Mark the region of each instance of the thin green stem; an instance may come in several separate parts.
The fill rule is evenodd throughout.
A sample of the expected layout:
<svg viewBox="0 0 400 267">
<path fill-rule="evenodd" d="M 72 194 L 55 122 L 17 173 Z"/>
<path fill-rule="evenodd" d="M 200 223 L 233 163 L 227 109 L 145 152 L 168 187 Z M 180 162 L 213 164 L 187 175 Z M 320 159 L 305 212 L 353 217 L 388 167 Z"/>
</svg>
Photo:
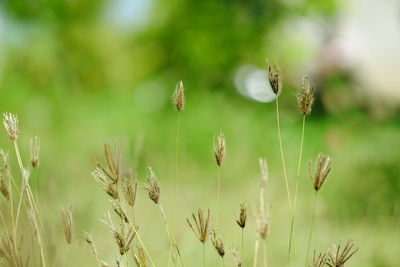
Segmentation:
<svg viewBox="0 0 400 267">
<path fill-rule="evenodd" d="M 282 143 L 280 127 L 280 123 L 279 106 L 278 97 L 276 97 L 276 107 L 277 123 L 278 135 L 280 150 L 281 157 L 284 174 L 284 177 L 286 185 L 286 189 L 288 198 L 290 214 L 291 218 L 293 216 L 293 212 L 292 207 L 290 193 L 287 175 L 286 167 L 283 150 Z"/>
<path fill-rule="evenodd" d="M 225 267 L 225 264 L 224 259 L 225 258 L 221 257 L 222 261 L 222 266 Z"/>
<path fill-rule="evenodd" d="M 263 245 L 263 253 L 264 267 L 267 267 L 267 242 L 268 241 L 264 240 Z"/>
<path fill-rule="evenodd" d="M 290 237 L 289 246 L 288 261 L 289 263 L 290 259 L 291 248 L 293 245 L 294 259 L 294 264 L 296 267 L 296 255 L 295 234 L 295 228 L 294 224 L 297 201 L 300 173 L 302 160 L 303 148 L 304 139 L 305 125 L 305 120 L 306 116 L 304 115 L 303 114 L 302 127 L 302 131 L 300 145 L 300 149 L 298 162 L 296 180 L 296 186 L 294 199 L 293 214 L 291 222 L 291 226 Z M 293 239 L 293 243 L 292 245 L 292 241 Z"/>
<path fill-rule="evenodd" d="M 309 237 L 307 249 L 306 259 L 305 266 L 306 267 L 308 266 L 309 252 L 311 244 L 312 235 L 313 231 L 315 218 L 315 214 L 317 202 L 317 197 L 318 191 L 316 191 L 314 199 L 313 209 L 312 214 L 311 228 L 310 229 Z"/>
<path fill-rule="evenodd" d="M 38 193 L 37 177 L 37 167 L 35 167 L 34 170 L 34 175 L 35 191 L 36 200 L 37 204 L 39 202 Z"/>
<path fill-rule="evenodd" d="M 218 229 L 218 220 L 219 210 L 220 194 L 220 175 L 221 171 L 219 166 L 218 168 L 218 172 L 217 185 L 217 200 L 216 207 L 217 205 L 216 210 L 216 229 Z"/>
<path fill-rule="evenodd" d="M 241 240 L 242 254 L 242 260 L 244 260 L 244 228 L 240 228 L 242 229 L 241 234 Z"/>
<path fill-rule="evenodd" d="M 205 243 L 201 243 L 203 244 L 203 267 L 205 267 L 206 266 L 205 261 L 206 263 L 205 256 Z"/>
</svg>

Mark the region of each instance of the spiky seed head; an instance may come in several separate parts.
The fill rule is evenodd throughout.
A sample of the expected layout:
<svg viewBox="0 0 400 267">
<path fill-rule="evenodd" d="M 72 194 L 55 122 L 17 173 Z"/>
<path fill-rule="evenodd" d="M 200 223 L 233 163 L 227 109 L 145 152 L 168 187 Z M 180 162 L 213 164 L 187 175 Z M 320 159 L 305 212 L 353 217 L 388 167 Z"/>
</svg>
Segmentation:
<svg viewBox="0 0 400 267">
<path fill-rule="evenodd" d="M 316 251 L 315 249 L 314 251 L 312 267 L 322 267 L 326 266 L 328 258 L 328 254 L 326 253 L 320 253 L 317 258 Z"/>
<path fill-rule="evenodd" d="M 147 267 L 147 261 L 146 254 L 143 248 L 137 245 L 136 247 L 137 253 L 137 254 L 135 253 L 133 249 L 132 250 L 133 257 L 137 266 L 140 266 Z"/>
<path fill-rule="evenodd" d="M 144 184 L 144 188 L 148 193 L 149 198 L 155 203 L 157 204 L 159 203 L 160 195 L 160 188 L 155 174 L 153 170 L 149 167 L 150 174 L 146 176 L 148 177 L 147 178 L 148 184 Z"/>
<path fill-rule="evenodd" d="M 96 167 L 96 169 L 91 173 L 96 182 L 101 186 L 106 193 L 114 199 L 118 201 L 119 197 L 118 191 L 114 182 L 107 180 L 107 178 L 102 168 L 100 167 Z"/>
<path fill-rule="evenodd" d="M 235 266 L 240 267 L 242 266 L 242 262 L 238 251 L 236 249 L 232 249 L 233 258 L 235 263 Z"/>
<path fill-rule="evenodd" d="M 239 217 L 236 221 L 238 225 L 242 228 L 245 228 L 247 217 L 247 206 L 245 202 L 244 202 L 240 204 L 240 213 Z"/>
<path fill-rule="evenodd" d="M 132 207 L 135 205 L 137 190 L 138 184 L 137 179 L 133 179 L 132 169 L 127 169 L 122 172 L 122 190 L 125 198 L 128 204 Z"/>
<path fill-rule="evenodd" d="M 104 152 L 109 171 L 111 174 L 111 180 L 112 178 L 114 184 L 118 183 L 120 172 L 120 164 L 121 158 L 120 145 L 118 141 L 114 141 L 113 144 L 114 149 L 111 149 L 111 146 L 108 144 L 104 144 Z"/>
<path fill-rule="evenodd" d="M 176 86 L 172 97 L 173 103 L 176 109 L 179 111 L 183 110 L 185 105 L 185 99 L 183 82 L 181 81 L 179 81 Z"/>
<path fill-rule="evenodd" d="M 207 240 L 210 233 L 211 224 L 210 219 L 210 210 L 208 209 L 207 217 L 205 217 L 205 211 L 201 209 L 198 209 L 197 219 L 195 214 L 193 212 L 192 216 L 194 224 L 194 227 L 193 224 L 189 221 L 191 220 L 187 219 L 187 223 L 194 233 L 198 238 L 200 242 L 204 244 Z"/>
<path fill-rule="evenodd" d="M 346 244 L 342 251 L 340 251 L 341 247 L 340 241 L 337 247 L 334 245 L 328 252 L 328 256 L 329 258 L 327 262 L 327 265 L 331 267 L 343 267 L 346 262 L 360 249 L 358 248 L 357 248 L 353 250 L 354 244 L 352 239 L 349 239 Z"/>
<path fill-rule="evenodd" d="M 224 245 L 222 240 L 217 230 L 213 229 L 211 233 L 211 239 L 212 243 L 218 254 L 221 258 L 223 258 L 225 254 Z"/>
<path fill-rule="evenodd" d="M 7 200 L 10 200 L 10 191 L 9 184 L 6 182 L 2 171 L 0 173 L 0 191 Z"/>
<path fill-rule="evenodd" d="M 36 136 L 30 140 L 30 152 L 31 164 L 34 168 L 38 167 L 39 163 L 39 159 L 40 143 L 40 139 Z"/>
<path fill-rule="evenodd" d="M 310 114 L 312 109 L 312 105 L 314 101 L 314 85 L 311 84 L 307 75 L 305 75 L 303 79 L 303 83 L 302 86 L 298 88 L 297 95 L 297 100 L 299 109 L 302 115 L 308 115 Z"/>
<path fill-rule="evenodd" d="M 60 210 L 61 212 L 62 220 L 64 228 L 64 232 L 66 240 L 68 244 L 71 244 L 72 240 L 72 208 L 71 206 L 67 209 L 61 208 Z"/>
<path fill-rule="evenodd" d="M 279 95 L 281 91 L 282 87 L 281 76 L 281 72 L 279 66 L 276 61 L 273 65 L 267 60 L 266 62 L 268 74 L 269 82 L 272 89 L 275 95 Z"/>
<path fill-rule="evenodd" d="M 10 139 L 13 141 L 17 140 L 19 133 L 18 122 L 18 118 L 16 115 L 9 113 L 3 113 L 3 123 L 8 134 Z"/>
<path fill-rule="evenodd" d="M 127 223 L 129 223 L 128 215 L 125 212 L 122 208 L 120 204 L 119 204 L 117 200 L 111 200 L 112 206 L 112 207 L 114 211 L 121 219 Z"/>
<path fill-rule="evenodd" d="M 84 231 L 83 232 L 84 238 L 85 240 L 88 244 L 92 250 L 92 252 L 96 257 L 98 253 L 97 252 L 95 244 L 91 235 L 88 233 Z"/>
<path fill-rule="evenodd" d="M 331 170 L 331 161 L 330 157 L 326 156 L 321 153 L 318 156 L 316 161 L 314 175 L 311 169 L 311 159 L 309 162 L 309 171 L 311 180 L 315 190 L 318 191 L 320 190 L 327 177 Z"/>
<path fill-rule="evenodd" d="M 226 144 L 224 135 L 222 131 L 221 131 L 217 134 L 215 134 L 213 142 L 214 151 L 214 155 L 218 166 L 221 166 L 223 162 L 225 154 Z"/>
</svg>

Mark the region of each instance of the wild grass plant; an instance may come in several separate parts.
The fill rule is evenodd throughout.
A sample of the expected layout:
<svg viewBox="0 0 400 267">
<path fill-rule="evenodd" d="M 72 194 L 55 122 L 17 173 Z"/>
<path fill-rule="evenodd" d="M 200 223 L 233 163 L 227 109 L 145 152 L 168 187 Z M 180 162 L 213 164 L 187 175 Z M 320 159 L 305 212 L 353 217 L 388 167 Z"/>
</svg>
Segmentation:
<svg viewBox="0 0 400 267">
<path fill-rule="evenodd" d="M 146 234 L 138 219 L 150 215 L 134 212 L 138 194 L 142 189 L 135 173 L 122 159 L 121 146 L 117 141 L 104 145 L 104 160 L 99 160 L 92 156 L 94 167 L 92 174 L 95 182 L 104 193 L 103 197 L 109 201 L 109 205 L 104 207 L 104 215 L 100 220 L 104 225 L 104 235 L 93 235 L 86 231 L 81 234 L 75 231 L 72 207 L 61 208 L 61 218 L 66 244 L 72 244 L 78 240 L 86 241 L 88 248 L 88 254 L 92 254 L 93 263 L 100 267 L 105 266 L 210 266 L 210 258 L 219 257 L 221 266 L 225 266 L 227 257 L 231 257 L 236 266 L 251 266 L 243 259 L 251 259 L 253 267 L 269 265 L 268 260 L 276 255 L 268 255 L 268 238 L 271 232 L 271 221 L 270 208 L 273 204 L 265 201 L 265 195 L 269 193 L 268 165 L 266 159 L 260 158 L 260 179 L 257 189 L 259 193 L 256 201 L 242 199 L 236 216 L 232 215 L 232 225 L 226 225 L 219 220 L 220 210 L 225 210 L 227 205 L 220 205 L 221 177 L 221 168 L 226 156 L 226 144 L 225 135 L 220 130 L 212 139 L 213 152 L 217 164 L 216 199 L 215 210 L 208 208 L 200 208 L 187 219 L 187 226 L 200 242 L 199 252 L 202 256 L 202 263 L 197 263 L 185 257 L 185 249 L 176 238 L 175 222 L 185 220 L 177 216 L 176 210 L 187 203 L 181 198 L 179 187 L 181 179 L 179 170 L 186 167 L 179 164 L 179 145 L 181 112 L 185 106 L 185 99 L 183 83 L 179 81 L 172 96 L 173 105 L 178 112 L 176 129 L 175 156 L 175 172 L 171 221 L 168 220 L 167 211 L 164 207 L 166 193 L 161 196 L 161 188 L 153 168 L 149 169 L 143 188 L 150 200 L 156 205 L 161 217 L 152 219 L 161 220 L 165 228 L 166 234 L 159 234 L 159 241 L 168 240 L 169 247 L 162 262 L 155 262 L 152 245 L 143 238 Z M 9 153 L 1 149 L 2 165 L 0 176 L 0 189 L 6 209 L 0 209 L 1 236 L 0 251 L 1 265 L 6 266 L 53 266 L 49 256 L 50 252 L 43 237 L 44 228 L 41 221 L 40 198 L 37 187 L 36 169 L 39 165 L 39 153 L 40 143 L 37 137 L 31 140 L 30 155 L 30 167 L 24 165 L 19 150 L 17 141 L 19 133 L 17 116 L 5 113 L 3 123 L 14 148 L 20 174 L 13 176 L 9 160 Z M 291 180 L 287 167 L 281 131 L 279 108 L 279 96 L 282 90 L 282 79 L 280 69 L 277 63 L 272 65 L 267 62 L 267 69 L 270 85 L 275 95 L 277 132 L 283 175 L 283 185 L 286 189 L 289 211 L 289 229 L 281 229 L 278 225 L 273 228 L 280 232 L 288 230 L 289 234 L 287 260 L 287 266 L 295 266 L 300 263 L 306 266 L 320 267 L 325 266 L 338 267 L 343 266 L 359 250 L 354 248 L 353 241 L 349 239 L 344 247 L 340 244 L 318 254 L 316 250 L 311 258 L 312 238 L 316 220 L 318 195 L 331 172 L 331 158 L 320 153 L 316 159 L 314 171 L 309 160 L 309 169 L 311 184 L 315 192 L 311 218 L 309 218 L 310 229 L 307 243 L 302 246 L 306 248 L 305 259 L 297 258 L 296 227 L 296 208 L 299 191 L 299 184 L 306 181 L 300 177 L 305 137 L 306 116 L 310 116 L 314 97 L 314 87 L 306 75 L 296 95 L 302 122 L 301 134 L 296 176 Z M 106 262 L 103 256 L 103 248 L 96 246 L 95 241 L 102 239 L 111 240 L 116 252 L 112 262 Z M 231 237 L 234 241 L 230 247 L 225 240 L 229 227 L 240 227 L 240 235 Z M 249 243 L 247 225 L 254 222 L 257 230 L 251 234 L 253 243 Z M 33 192 L 30 185 L 30 175 L 33 171 L 35 175 Z M 28 225 L 30 232 L 19 232 L 23 223 Z M 215 254 L 207 254 L 209 245 L 215 250 Z M 296 184 L 294 193 L 290 191 L 290 183 Z M 34 240 L 34 244 L 28 244 L 27 240 Z M 21 219 L 24 211 L 26 220 Z M 162 229 L 153 229 L 158 233 Z M 74 210 L 79 210 L 79 205 Z M 27 233 L 31 235 L 26 238 Z"/>
</svg>

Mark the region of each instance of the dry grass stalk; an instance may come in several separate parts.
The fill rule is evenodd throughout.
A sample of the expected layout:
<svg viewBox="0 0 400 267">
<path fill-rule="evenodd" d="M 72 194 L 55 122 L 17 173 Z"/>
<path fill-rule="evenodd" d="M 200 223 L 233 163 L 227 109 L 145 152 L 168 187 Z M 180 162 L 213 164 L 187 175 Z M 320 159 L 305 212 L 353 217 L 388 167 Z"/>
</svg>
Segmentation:
<svg viewBox="0 0 400 267">
<path fill-rule="evenodd" d="M 122 208 L 120 204 L 117 200 L 111 200 L 112 206 L 112 207 L 115 212 L 121 219 L 123 221 L 126 223 L 129 223 L 129 219 L 127 214 L 126 213 Z"/>
<path fill-rule="evenodd" d="M 240 267 L 242 266 L 242 262 L 238 252 L 236 249 L 232 249 L 233 258 L 235 263 L 235 266 Z"/>
<path fill-rule="evenodd" d="M 39 163 L 39 159 L 40 143 L 40 139 L 36 136 L 30 140 L 30 154 L 31 164 L 33 168 L 34 168 L 38 167 Z"/>
<path fill-rule="evenodd" d="M 311 159 L 309 162 L 309 171 L 311 180 L 315 190 L 318 191 L 320 190 L 329 173 L 331 170 L 331 161 L 330 157 L 324 156 L 321 152 L 318 156 L 316 161 L 314 175 L 311 169 Z"/>
<path fill-rule="evenodd" d="M 185 105 L 185 99 L 183 82 L 181 81 L 179 81 L 176 86 L 172 97 L 173 103 L 176 109 L 179 111 L 183 110 Z"/>
<path fill-rule="evenodd" d="M 91 235 L 88 233 L 84 231 L 83 230 L 83 235 L 85 240 L 90 247 L 92 252 L 96 259 L 98 266 L 98 267 L 109 266 L 108 264 L 103 261 L 100 261 L 99 259 L 97 250 L 93 239 Z"/>
<path fill-rule="evenodd" d="M 5 127 L 9 137 L 12 141 L 16 141 L 18 137 L 19 133 L 18 122 L 18 118 L 17 116 L 10 113 L 4 113 L 3 116 L 3 123 Z"/>
<path fill-rule="evenodd" d="M 214 136 L 213 144 L 214 150 L 214 155 L 218 166 L 220 166 L 222 165 L 225 154 L 226 144 L 224 135 L 222 131 L 219 132 L 219 133 Z"/>
<path fill-rule="evenodd" d="M 135 204 L 137 192 L 138 183 L 136 179 L 134 180 L 133 178 L 132 169 L 127 169 L 129 170 L 124 170 L 121 177 L 122 177 L 122 191 L 127 202 L 129 206 L 133 207 Z"/>
<path fill-rule="evenodd" d="M 198 212 L 197 219 L 195 214 L 193 213 L 192 215 L 195 227 L 196 227 L 195 229 L 189 219 L 187 219 L 187 222 L 190 227 L 194 233 L 198 238 L 203 245 L 207 240 L 210 233 L 210 229 L 211 225 L 210 220 L 210 211 L 208 208 L 207 217 L 205 217 L 205 213 L 203 209 L 198 209 Z"/>
<path fill-rule="evenodd" d="M 118 190 L 117 189 L 114 183 L 108 180 L 105 174 L 105 173 L 101 167 L 96 167 L 96 169 L 91 173 L 96 182 L 102 187 L 105 192 L 115 200 L 118 200 L 119 198 Z"/>
<path fill-rule="evenodd" d="M 245 202 L 244 202 L 240 204 L 240 213 L 239 217 L 236 221 L 240 228 L 245 228 L 247 217 L 247 206 Z"/>
<path fill-rule="evenodd" d="M 324 267 L 327 263 L 328 258 L 328 254 L 326 253 L 320 253 L 317 258 L 316 251 L 314 250 L 313 260 L 312 267 Z"/>
<path fill-rule="evenodd" d="M 136 254 L 135 254 L 133 249 L 132 251 L 136 266 L 139 267 L 147 267 L 148 265 L 146 256 L 145 251 L 140 247 L 138 245 L 136 249 L 138 253 Z"/>
<path fill-rule="evenodd" d="M 341 246 L 340 242 L 337 247 L 333 245 L 333 248 L 328 251 L 328 256 L 329 258 L 327 262 L 327 265 L 331 267 L 343 267 L 346 262 L 360 249 L 358 248 L 357 248 L 353 250 L 354 245 L 353 240 L 349 239 L 346 244 L 342 251 L 340 251 L 341 247 Z"/>
<path fill-rule="evenodd" d="M 149 183 L 144 185 L 144 188 L 148 193 L 149 198 L 155 203 L 158 204 L 158 203 L 160 199 L 160 188 L 155 174 L 153 170 L 149 166 L 150 173 L 151 174 L 146 176 L 148 182 Z"/>
<path fill-rule="evenodd" d="M 120 162 L 121 158 L 120 149 L 120 145 L 118 141 L 114 141 L 113 143 L 114 149 L 112 150 L 110 145 L 108 144 L 104 144 L 104 152 L 109 171 L 111 174 L 111 178 L 115 184 L 118 182 L 120 173 Z"/>
<path fill-rule="evenodd" d="M 276 61 L 274 65 L 273 65 L 267 60 L 266 62 L 268 74 L 269 82 L 273 91 L 276 94 L 274 95 L 279 95 L 281 91 L 282 87 L 281 76 L 281 72 L 278 64 L 277 63 Z"/>
<path fill-rule="evenodd" d="M 212 243 L 218 254 L 221 258 L 223 258 L 225 254 L 225 251 L 223 242 L 217 230 L 213 229 L 211 233 L 211 239 Z"/>
<path fill-rule="evenodd" d="M 71 244 L 72 240 L 72 228 L 73 224 L 72 213 L 72 206 L 65 210 L 64 208 L 60 208 L 62 219 L 64 232 L 66 240 L 68 244 Z"/>
<path fill-rule="evenodd" d="M 19 267 L 27 267 L 29 263 L 30 258 L 29 255 L 25 259 L 23 258 L 21 245 L 23 240 L 23 236 L 21 235 L 20 241 L 18 246 L 14 239 L 12 237 L 4 238 L 1 239 L 0 248 L 0 258 L 2 258 L 5 260 L 6 266 Z"/>
<path fill-rule="evenodd" d="M 309 115 L 310 114 L 312 109 L 312 105 L 314 101 L 314 85 L 311 84 L 307 75 L 306 74 L 303 78 L 303 82 L 302 86 L 298 88 L 297 95 L 297 100 L 299 109 L 301 114 L 305 115 Z"/>
</svg>

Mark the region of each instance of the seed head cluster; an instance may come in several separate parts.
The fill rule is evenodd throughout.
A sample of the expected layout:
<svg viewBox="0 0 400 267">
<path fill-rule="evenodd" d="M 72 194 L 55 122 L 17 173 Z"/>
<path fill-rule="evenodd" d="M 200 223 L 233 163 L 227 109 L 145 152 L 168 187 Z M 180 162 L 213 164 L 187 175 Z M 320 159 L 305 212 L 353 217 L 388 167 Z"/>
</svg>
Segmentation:
<svg viewBox="0 0 400 267">
<path fill-rule="evenodd" d="M 321 153 L 318 156 L 316 161 L 314 175 L 311 169 L 311 159 L 309 162 L 309 171 L 311 180 L 315 190 L 318 191 L 320 190 L 329 173 L 331 170 L 331 161 L 330 157 L 326 156 Z"/>
<path fill-rule="evenodd" d="M 240 213 L 239 217 L 236 221 L 240 228 L 245 228 L 247 217 L 247 206 L 245 202 L 244 202 L 240 204 Z"/>
<path fill-rule="evenodd" d="M 61 215 L 64 228 L 64 232 L 67 244 L 71 244 L 72 240 L 72 208 L 71 206 L 67 209 L 61 208 L 60 211 L 61 211 Z"/>
<path fill-rule="evenodd" d="M 297 95 L 297 100 L 299 109 L 302 115 L 308 115 L 310 114 L 312 109 L 312 105 L 314 101 L 314 87 L 310 82 L 308 76 L 304 76 L 302 86 L 298 88 Z"/>
<path fill-rule="evenodd" d="M 225 251 L 223 242 L 217 230 L 213 229 L 211 233 L 211 239 L 212 243 L 218 254 L 221 258 L 223 258 L 225 254 Z"/>
<path fill-rule="evenodd" d="M 226 146 L 224 134 L 221 130 L 219 133 L 214 136 L 214 140 L 213 144 L 214 150 L 214 155 L 218 166 L 221 166 L 222 164 L 224 159 Z"/>
<path fill-rule="evenodd" d="M 211 225 L 210 220 L 210 211 L 208 208 L 207 217 L 205 215 L 205 211 L 201 209 L 198 209 L 198 212 L 197 219 L 195 214 L 193 212 L 192 216 L 194 223 L 194 227 L 193 224 L 189 221 L 191 220 L 187 219 L 187 222 L 189 226 L 200 241 L 200 242 L 204 244 L 207 240 L 210 233 L 210 229 Z"/>
<path fill-rule="evenodd" d="M 279 95 L 281 91 L 282 88 L 281 73 L 279 66 L 276 62 L 272 65 L 268 60 L 266 63 L 267 67 L 269 82 L 272 89 L 275 95 Z"/>
<path fill-rule="evenodd" d="M 172 97 L 173 105 L 174 103 L 175 108 L 179 111 L 183 110 L 185 105 L 185 99 L 183 82 L 181 81 L 179 81 L 176 86 Z"/>
<path fill-rule="evenodd" d="M 5 127 L 9 137 L 12 141 L 16 141 L 18 137 L 19 133 L 18 122 L 18 118 L 17 116 L 10 113 L 4 113 L 3 116 L 3 123 Z"/>
<path fill-rule="evenodd" d="M 147 177 L 147 179 L 148 183 L 144 185 L 144 188 L 148 193 L 149 198 L 155 203 L 157 204 L 159 203 L 160 195 L 160 187 L 157 180 L 156 176 L 153 170 L 149 167 L 150 174 Z"/>
</svg>

